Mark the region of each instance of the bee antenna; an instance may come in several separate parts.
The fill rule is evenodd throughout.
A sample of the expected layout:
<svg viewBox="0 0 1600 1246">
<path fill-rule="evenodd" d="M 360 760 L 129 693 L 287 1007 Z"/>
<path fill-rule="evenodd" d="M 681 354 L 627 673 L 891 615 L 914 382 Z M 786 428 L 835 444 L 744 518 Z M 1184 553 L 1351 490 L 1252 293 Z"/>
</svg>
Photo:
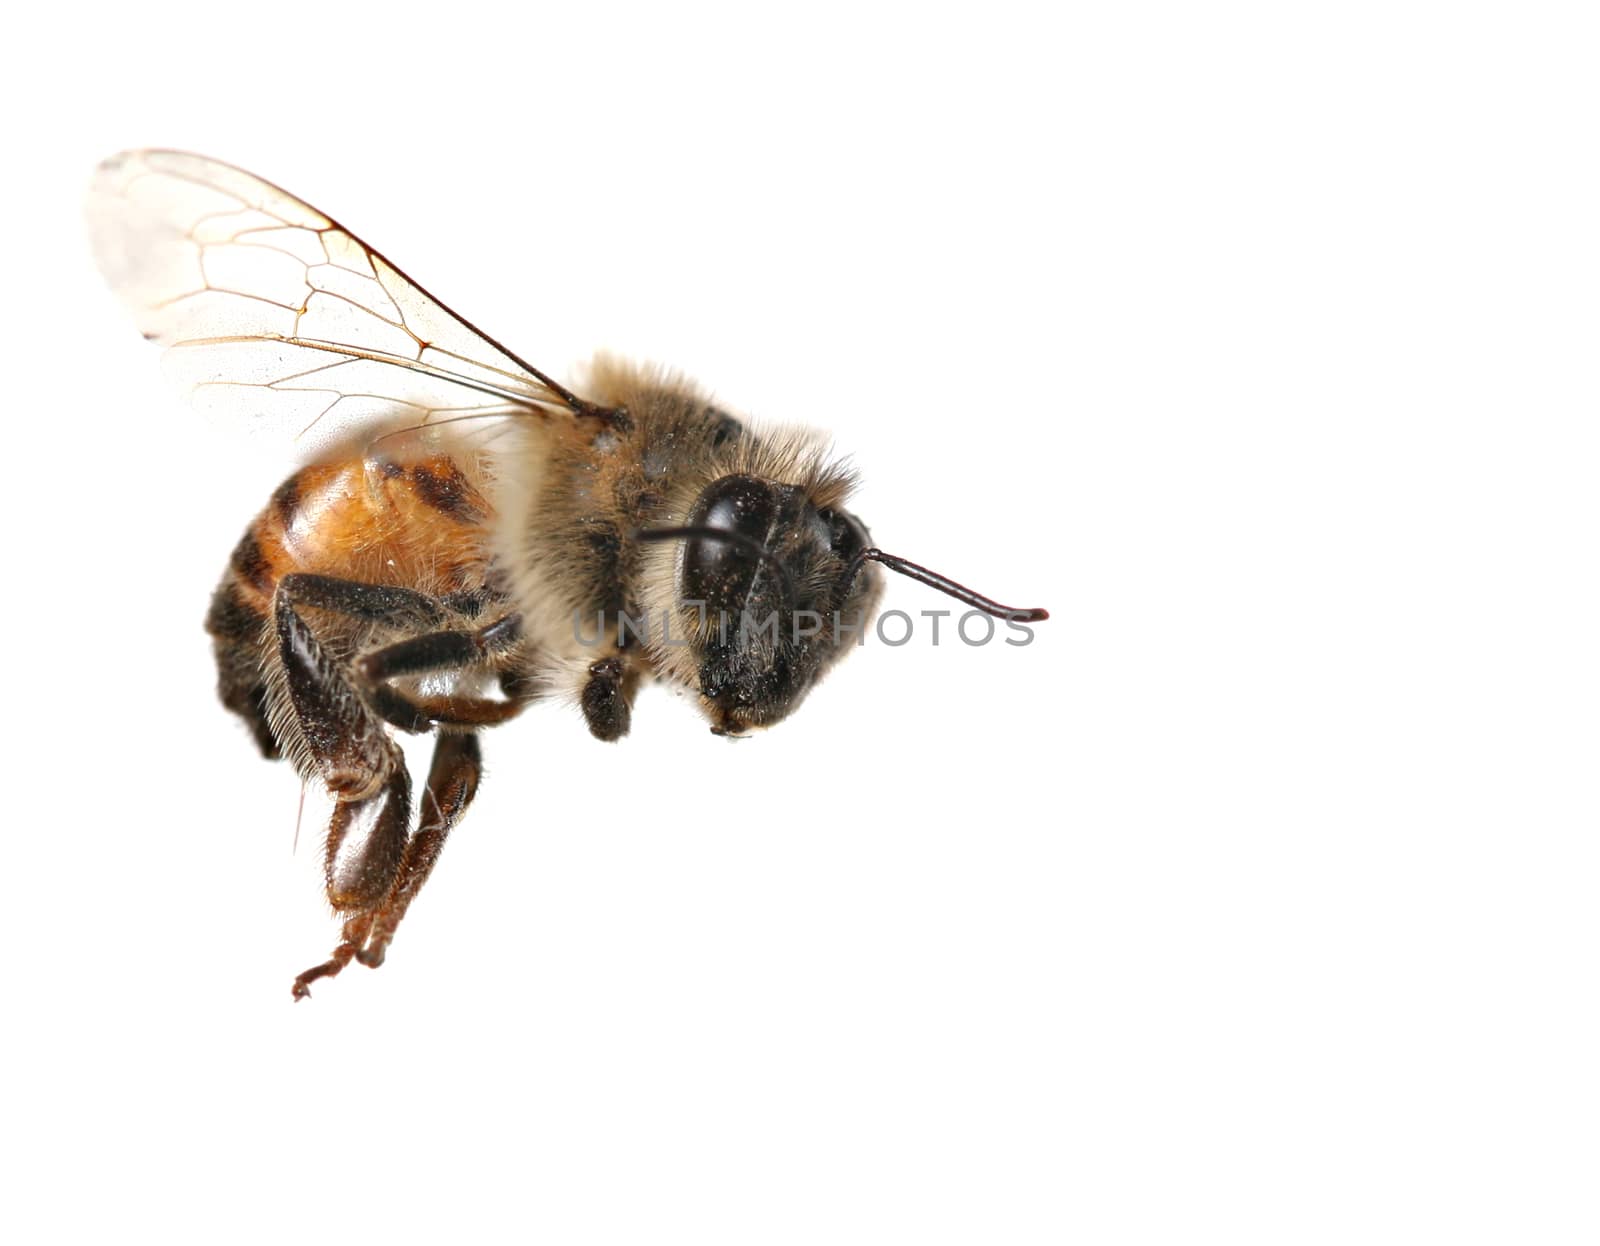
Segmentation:
<svg viewBox="0 0 1600 1246">
<path fill-rule="evenodd" d="M 859 552 L 846 569 L 840 593 L 847 593 L 864 561 L 874 561 L 948 595 L 991 616 L 1018 622 L 1037 622 L 1049 619 L 1048 611 L 1043 608 L 1016 608 L 1002 605 L 932 570 L 872 546 Z"/>
<path fill-rule="evenodd" d="M 683 526 L 635 530 L 633 537 L 641 541 L 660 541 L 682 539 L 709 539 L 718 540 L 741 547 L 759 558 L 781 585 L 786 598 L 791 603 L 795 601 L 794 587 L 787 570 L 778 558 L 764 544 L 740 533 L 725 529 L 708 526 Z"/>
</svg>

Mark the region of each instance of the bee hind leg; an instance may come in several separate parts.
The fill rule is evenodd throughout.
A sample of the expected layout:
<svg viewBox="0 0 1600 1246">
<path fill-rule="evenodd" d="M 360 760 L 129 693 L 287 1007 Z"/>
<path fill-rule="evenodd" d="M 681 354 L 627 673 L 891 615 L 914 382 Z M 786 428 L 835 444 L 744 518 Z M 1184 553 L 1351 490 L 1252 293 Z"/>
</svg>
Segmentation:
<svg viewBox="0 0 1600 1246">
<path fill-rule="evenodd" d="M 475 733 L 444 732 L 438 736 L 416 831 L 404 843 L 385 893 L 340 893 L 336 906 L 346 899 L 357 906 L 344 923 L 341 941 L 329 959 L 299 975 L 294 982 L 294 998 L 308 998 L 310 982 L 337 975 L 353 959 L 372 969 L 381 965 L 399 924 L 436 864 L 449 834 L 475 796 L 481 775 L 481 754 Z M 339 851 L 336 837 L 342 840 L 354 816 L 337 829 L 329 828 L 329 895 L 335 897 L 333 864 Z M 400 808 L 393 802 L 364 814 L 382 822 L 389 811 Z M 344 805 L 335 811 L 336 828 L 343 810 Z M 403 778 L 403 768 L 394 772 Z"/>
<path fill-rule="evenodd" d="M 363 945 L 354 955 L 364 965 L 374 968 L 381 964 L 402 918 L 431 873 L 448 836 L 476 794 L 481 775 L 481 754 L 475 733 L 441 732 L 437 739 L 416 831 L 407 843 L 393 886 L 384 902 L 373 912 Z"/>
<path fill-rule="evenodd" d="M 309 576 L 286 577 L 276 597 L 275 616 L 285 685 L 314 767 L 337 802 L 329 827 L 325 867 L 329 902 L 346 917 L 340 942 L 328 960 L 300 974 L 293 983 L 294 998 L 306 998 L 311 982 L 338 974 L 353 959 L 369 967 L 379 966 L 402 918 L 434 867 L 448 834 L 475 795 L 481 773 L 481 756 L 475 734 L 445 726 L 438 735 L 416 831 L 409 835 L 412 790 L 404 762 L 384 723 L 424 732 L 441 723 L 473 726 L 505 720 L 522 708 L 522 700 L 489 701 L 468 697 L 413 697 L 388 682 L 398 676 L 509 660 L 520 638 L 520 619 L 510 615 L 472 631 L 429 631 L 375 650 L 352 664 L 333 660 L 296 608 L 303 605 L 376 620 L 436 623 L 431 602 L 415 593 Z"/>
<path fill-rule="evenodd" d="M 338 911 L 347 914 L 338 946 L 328 960 L 298 975 L 293 985 L 294 999 L 307 998 L 311 982 L 338 974 L 353 958 L 359 958 L 374 925 L 405 866 L 410 847 L 407 835 L 411 810 L 410 778 L 403 762 L 396 760 L 383 786 L 363 799 L 338 801 L 329 822 L 324 861 L 328 901 Z"/>
<path fill-rule="evenodd" d="M 403 758 L 387 730 L 352 687 L 344 666 L 330 655 L 296 609 L 296 593 L 280 588 L 273 608 L 284 684 L 306 748 L 311 771 L 320 777 L 336 802 L 329 822 L 324 859 L 327 896 L 334 909 L 346 916 L 341 942 L 327 961 L 297 976 L 292 989 L 296 1000 L 308 996 L 308 983 L 339 973 L 364 945 L 378 911 L 392 889 L 403 863 L 411 817 L 411 783 Z"/>
</svg>

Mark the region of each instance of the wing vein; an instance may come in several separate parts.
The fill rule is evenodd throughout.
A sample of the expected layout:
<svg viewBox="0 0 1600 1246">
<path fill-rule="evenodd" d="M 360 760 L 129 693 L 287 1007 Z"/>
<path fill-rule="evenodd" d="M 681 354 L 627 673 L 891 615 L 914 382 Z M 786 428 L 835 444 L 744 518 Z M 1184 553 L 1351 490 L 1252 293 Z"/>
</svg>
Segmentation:
<svg viewBox="0 0 1600 1246">
<path fill-rule="evenodd" d="M 317 427 L 317 440 L 388 427 L 385 410 L 507 421 L 535 414 L 595 415 L 591 406 L 435 299 L 381 254 L 328 216 L 272 184 L 228 165 L 177 151 L 143 151 L 116 155 L 99 166 L 91 192 L 89 218 L 97 261 L 147 337 L 166 346 L 173 370 L 206 410 L 244 419 L 251 429 L 277 425 L 292 433 Z M 343 408 L 322 399 L 337 395 L 351 399 Z M 337 406 L 339 420 L 323 420 Z"/>
</svg>

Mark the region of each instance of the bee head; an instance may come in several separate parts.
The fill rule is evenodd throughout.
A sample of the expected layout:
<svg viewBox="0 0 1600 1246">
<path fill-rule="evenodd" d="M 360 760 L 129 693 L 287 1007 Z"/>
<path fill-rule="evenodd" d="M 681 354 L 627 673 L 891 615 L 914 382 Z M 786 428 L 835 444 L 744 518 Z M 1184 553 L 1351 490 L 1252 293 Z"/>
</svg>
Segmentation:
<svg viewBox="0 0 1600 1246">
<path fill-rule="evenodd" d="M 734 736 L 781 721 L 799 705 L 816 681 L 862 637 L 882 586 L 875 567 L 861 575 L 859 557 L 870 545 L 866 527 L 841 507 L 820 505 L 813 491 L 740 471 L 716 478 L 703 488 L 680 528 L 646 531 L 645 538 L 681 540 L 676 586 L 680 613 L 689 621 L 684 638 L 702 708 L 716 733 Z"/>
<path fill-rule="evenodd" d="M 647 556 L 646 603 L 674 616 L 676 635 L 651 641 L 657 674 L 695 693 L 714 733 L 735 737 L 778 722 L 794 711 L 819 679 L 863 638 L 884 585 L 880 567 L 887 567 L 996 617 L 1031 623 L 1048 617 L 1044 610 L 1005 607 L 927 568 L 873 547 L 866 527 L 844 507 L 854 481 L 851 472 L 828 457 L 812 435 L 798 431 L 767 438 L 741 437 L 731 441 L 713 467 L 674 500 L 669 511 L 682 523 L 639 530 L 633 535 L 660 551 Z"/>
</svg>

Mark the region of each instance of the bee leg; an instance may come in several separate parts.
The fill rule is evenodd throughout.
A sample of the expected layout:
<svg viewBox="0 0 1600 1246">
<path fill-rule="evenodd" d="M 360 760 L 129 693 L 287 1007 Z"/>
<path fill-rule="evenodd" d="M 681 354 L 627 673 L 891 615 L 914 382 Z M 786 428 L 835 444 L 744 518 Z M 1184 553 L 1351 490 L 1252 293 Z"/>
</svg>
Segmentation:
<svg viewBox="0 0 1600 1246">
<path fill-rule="evenodd" d="M 356 663 L 358 671 L 369 683 L 378 684 L 394 678 L 463 668 L 507 657 L 521 641 L 521 615 L 511 613 L 473 631 L 444 630 L 425 633 L 364 654 Z"/>
<path fill-rule="evenodd" d="M 310 982 L 338 974 L 363 948 L 385 901 L 402 873 L 409 849 L 407 835 L 410 819 L 410 779 L 404 764 L 397 760 L 385 784 L 369 798 L 337 802 L 330 820 L 325 852 L 325 872 L 328 900 L 335 909 L 348 914 L 341 933 L 341 941 L 328 960 L 300 974 L 293 983 L 294 999 L 308 998 Z"/>
<path fill-rule="evenodd" d="M 276 595 L 274 611 L 284 683 L 315 769 L 335 798 L 341 801 L 362 801 L 380 789 L 400 760 L 399 753 L 382 722 L 371 711 L 352 686 L 341 664 L 329 655 L 296 608 L 292 593 L 280 590 Z"/>
<path fill-rule="evenodd" d="M 512 661 L 521 636 L 521 616 L 507 615 L 471 632 L 447 630 L 427 633 L 374 650 L 358 659 L 354 667 L 370 702 L 384 718 L 407 730 L 424 731 L 436 725 L 477 727 L 495 725 L 519 714 L 526 704 L 525 696 L 509 696 L 505 701 L 454 695 L 424 697 L 410 695 L 392 687 L 389 681 L 396 678 Z"/>
<path fill-rule="evenodd" d="M 631 708 L 632 696 L 638 682 L 638 674 L 630 671 L 621 657 L 613 655 L 595 662 L 588 669 L 588 676 L 580 695 L 580 705 L 592 735 L 603 741 L 615 741 L 627 734 L 631 724 Z"/>
<path fill-rule="evenodd" d="M 394 627 L 440 628 L 451 616 L 441 602 L 425 594 L 402 587 L 377 585 L 307 573 L 285 575 L 279 586 L 280 611 L 287 609 L 296 617 L 303 632 L 310 633 L 298 611 L 306 607 Z M 434 718 L 416 699 L 399 693 L 383 682 L 365 679 L 359 671 L 352 673 L 365 694 L 365 701 L 381 719 L 408 732 L 429 732 L 438 721 L 462 722 L 468 725 L 488 725 L 505 717 Z M 435 636 L 458 637 L 472 633 L 426 630 L 420 636 L 400 644 L 410 646 Z M 346 677 L 352 674 L 346 666 Z"/>
<path fill-rule="evenodd" d="M 309 982 L 339 973 L 364 944 L 378 910 L 395 883 L 405 851 L 410 820 L 410 781 L 403 759 L 385 727 L 353 689 L 340 664 L 330 657 L 295 607 L 293 592 L 278 592 L 274 609 L 284 683 L 313 767 L 336 800 L 326 840 L 325 867 L 328 900 L 336 910 L 347 914 L 341 942 L 328 961 L 297 976 L 292 989 L 296 1000 L 309 994 Z"/>
<path fill-rule="evenodd" d="M 481 756 L 476 735 L 470 732 L 440 732 L 436 744 L 420 812 L 418 828 L 407 843 L 392 890 L 371 916 L 363 947 L 353 953 L 362 964 L 374 968 L 382 964 L 389 945 L 403 916 L 431 873 L 448 835 L 476 794 L 481 774 Z"/>
<path fill-rule="evenodd" d="M 437 727 L 479 728 L 498 725 L 518 716 L 527 704 L 521 700 L 496 700 L 466 696 L 410 697 L 385 688 L 384 699 L 387 704 L 399 703 L 405 707 L 404 713 L 425 724 L 421 731 Z"/>
</svg>

